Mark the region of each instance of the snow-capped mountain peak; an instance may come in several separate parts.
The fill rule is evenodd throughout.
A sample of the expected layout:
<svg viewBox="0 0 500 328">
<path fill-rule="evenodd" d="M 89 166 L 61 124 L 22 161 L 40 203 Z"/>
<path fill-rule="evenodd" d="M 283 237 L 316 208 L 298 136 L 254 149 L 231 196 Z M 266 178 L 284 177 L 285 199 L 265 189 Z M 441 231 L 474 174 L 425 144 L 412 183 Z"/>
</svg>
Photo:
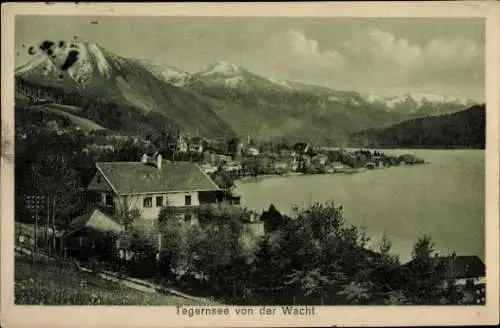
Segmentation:
<svg viewBox="0 0 500 328">
<path fill-rule="evenodd" d="M 418 108 L 427 103 L 430 104 L 440 104 L 453 103 L 461 105 L 466 105 L 472 102 L 463 98 L 447 95 L 439 95 L 420 92 L 422 93 L 411 93 L 404 95 L 388 98 L 385 102 L 387 107 L 392 109 L 400 104 L 410 102 L 414 102 Z"/>
<path fill-rule="evenodd" d="M 238 73 L 242 71 L 241 70 L 237 65 L 226 62 L 221 60 L 216 62 L 209 66 L 204 70 L 202 71 L 201 75 L 203 76 L 214 75 L 214 74 L 219 75 L 233 75 Z"/>
<path fill-rule="evenodd" d="M 189 80 L 191 76 L 190 74 L 174 67 L 166 67 L 158 65 L 148 60 L 138 60 L 139 64 L 146 69 L 156 77 L 166 82 L 176 86 L 181 87 L 185 86 Z"/>
<path fill-rule="evenodd" d="M 368 94 L 363 96 L 366 102 L 370 103 L 379 102 L 383 102 L 383 99 L 379 96 L 371 94 Z"/>
<path fill-rule="evenodd" d="M 270 78 L 267 78 L 269 81 L 282 87 L 289 89 L 293 89 L 287 82 L 286 80 Z"/>
</svg>

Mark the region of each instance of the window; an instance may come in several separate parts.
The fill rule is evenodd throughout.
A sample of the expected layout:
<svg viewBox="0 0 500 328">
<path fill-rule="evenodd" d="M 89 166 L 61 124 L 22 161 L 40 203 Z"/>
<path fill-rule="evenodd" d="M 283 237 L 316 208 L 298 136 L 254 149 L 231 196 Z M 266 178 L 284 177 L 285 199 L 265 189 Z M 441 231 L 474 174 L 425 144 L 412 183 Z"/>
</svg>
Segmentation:
<svg viewBox="0 0 500 328">
<path fill-rule="evenodd" d="M 190 195 L 185 195 L 185 205 L 187 206 L 191 206 L 192 204 L 192 196 Z"/>
<path fill-rule="evenodd" d="M 106 193 L 105 200 L 105 204 L 108 206 L 113 206 L 113 195 L 108 193 L 107 195 Z"/>
<path fill-rule="evenodd" d="M 152 197 L 144 197 L 143 202 L 143 207 L 146 208 L 151 208 L 152 206 Z"/>
<path fill-rule="evenodd" d="M 157 196 L 156 199 L 156 207 L 163 207 L 163 196 Z"/>
<path fill-rule="evenodd" d="M 97 177 L 97 183 L 101 183 L 102 182 L 102 178 L 100 174 L 98 174 Z"/>
<path fill-rule="evenodd" d="M 192 214 L 190 213 L 186 213 L 184 216 L 185 221 L 191 221 L 192 219 Z"/>
</svg>

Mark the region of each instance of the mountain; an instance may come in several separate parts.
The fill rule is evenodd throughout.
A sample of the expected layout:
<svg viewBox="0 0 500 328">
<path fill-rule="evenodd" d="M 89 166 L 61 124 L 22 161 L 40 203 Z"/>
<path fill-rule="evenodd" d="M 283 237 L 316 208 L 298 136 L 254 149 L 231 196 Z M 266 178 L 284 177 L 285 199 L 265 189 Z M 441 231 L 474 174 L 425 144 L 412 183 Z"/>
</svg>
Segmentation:
<svg viewBox="0 0 500 328">
<path fill-rule="evenodd" d="M 407 114 L 395 113 L 389 113 L 367 103 L 359 93 L 350 91 L 336 91 L 325 87 L 308 85 L 293 81 L 273 79 L 257 75 L 237 65 L 223 61 L 219 61 L 210 65 L 203 70 L 192 75 L 185 87 L 200 94 L 211 102 L 215 107 L 215 113 L 232 127 L 238 135 L 245 136 L 249 134 L 260 139 L 273 139 L 282 137 L 292 140 L 326 141 L 334 143 L 341 143 L 347 139 L 350 133 L 372 127 L 386 126 L 408 118 Z"/>
<path fill-rule="evenodd" d="M 191 76 L 190 74 L 179 69 L 174 67 L 165 67 L 154 63 L 148 60 L 136 60 L 137 63 L 143 67 L 160 80 L 178 87 L 182 87 L 186 85 L 186 83 L 190 80 Z"/>
<path fill-rule="evenodd" d="M 190 133 L 206 136 L 214 136 L 223 135 L 234 136 L 234 131 L 213 112 L 213 105 L 195 92 L 179 87 L 188 76 L 179 70 L 171 69 L 164 69 L 144 61 L 124 58 L 112 53 L 97 45 L 80 41 L 76 42 L 62 42 L 51 51 L 40 55 L 32 61 L 16 69 L 15 73 L 16 79 L 32 86 L 36 85 L 59 90 L 65 93 L 76 94 L 83 97 L 110 103 L 121 108 L 126 117 L 128 109 L 133 108 L 136 113 L 130 114 L 135 118 L 127 123 L 133 124 L 145 117 L 154 117 L 155 124 L 161 129 L 161 121 L 167 126 L 174 125 Z M 67 65 L 68 59 L 77 57 L 71 65 Z"/>
<path fill-rule="evenodd" d="M 249 134 L 255 138 L 266 140 L 284 137 L 292 141 L 314 141 L 341 144 L 347 142 L 351 134 L 363 130 L 386 127 L 411 118 L 455 111 L 463 109 L 463 102 L 444 98 L 445 104 L 431 97 L 414 94 L 386 100 L 376 96 L 365 96 L 353 91 L 333 90 L 327 87 L 310 85 L 294 81 L 264 77 L 253 73 L 238 65 L 224 61 L 216 61 L 199 72 L 191 74 L 174 67 L 162 66 L 147 60 L 125 58 L 112 53 L 101 46 L 81 41 L 43 45 L 51 51 L 16 69 L 16 80 L 25 87 L 49 88 L 59 103 L 81 107 L 80 115 L 106 128 L 123 129 L 134 131 L 164 130 L 168 128 L 179 128 L 189 133 L 208 137 L 225 135 L 230 137 L 235 135 L 244 136 Z"/>
<path fill-rule="evenodd" d="M 377 104 L 385 106 L 387 111 L 405 113 L 416 116 L 424 116 L 439 115 L 447 113 L 451 113 L 459 111 L 476 104 L 476 102 L 472 100 L 448 95 L 439 95 L 427 93 L 411 93 L 394 97 L 384 98 L 372 95 L 366 95 L 365 100 L 372 104 Z"/>
<path fill-rule="evenodd" d="M 426 117 L 409 120 L 383 129 L 373 129 L 357 133 L 351 135 L 351 142 L 353 145 L 366 147 L 401 147 L 430 148 L 477 148 L 484 149 L 485 145 L 485 104 L 481 105 L 475 105 L 465 110 L 450 114 Z"/>
</svg>

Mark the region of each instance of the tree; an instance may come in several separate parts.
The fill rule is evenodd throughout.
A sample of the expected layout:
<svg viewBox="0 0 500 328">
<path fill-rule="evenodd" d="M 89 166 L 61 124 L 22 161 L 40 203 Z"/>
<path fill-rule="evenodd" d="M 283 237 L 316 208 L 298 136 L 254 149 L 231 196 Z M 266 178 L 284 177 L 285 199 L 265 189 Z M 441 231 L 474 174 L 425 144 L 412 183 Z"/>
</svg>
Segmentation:
<svg viewBox="0 0 500 328">
<path fill-rule="evenodd" d="M 231 190 L 234 186 L 234 179 L 229 172 L 219 169 L 219 170 L 212 174 L 212 178 L 219 188 L 226 190 Z"/>
<path fill-rule="evenodd" d="M 241 225 L 237 224 L 234 219 L 230 218 L 229 220 L 219 219 L 215 219 L 204 225 L 200 237 L 196 246 L 197 251 L 196 266 L 197 271 L 207 277 L 208 281 L 215 291 L 221 293 L 231 293 L 240 273 L 235 266 L 243 251 L 240 243 Z M 220 272 L 226 272 L 222 276 Z"/>
<path fill-rule="evenodd" d="M 264 228 L 267 234 L 274 231 L 285 225 L 288 220 L 288 218 L 284 217 L 275 207 L 272 203 L 268 210 L 263 212 L 260 218 L 260 220 L 264 222 Z"/>
<path fill-rule="evenodd" d="M 116 204 L 116 210 L 114 216 L 122 223 L 126 230 L 132 226 L 133 226 L 136 221 L 141 218 L 140 210 L 131 206 L 131 204 L 128 204 L 124 201 L 120 199 L 115 200 Z"/>
<path fill-rule="evenodd" d="M 338 295 L 342 296 L 351 304 L 358 304 L 363 303 L 370 299 L 371 295 L 370 291 L 372 287 L 370 283 L 361 283 L 354 281 L 349 282 L 351 283 L 346 284 L 340 292 L 338 292 Z"/>
<path fill-rule="evenodd" d="M 115 160 L 118 161 L 133 161 L 135 162 L 140 160 L 142 155 L 147 151 L 150 150 L 143 147 L 141 147 L 135 143 L 131 140 L 127 140 L 124 144 L 115 154 Z"/>
<path fill-rule="evenodd" d="M 435 250 L 434 248 L 434 244 L 433 244 L 429 235 L 425 235 L 418 239 L 412 250 L 412 259 L 416 261 L 426 262 L 430 261 Z"/>
<path fill-rule="evenodd" d="M 434 256 L 434 246 L 429 235 L 425 235 L 418 239 L 413 248 L 412 255 L 412 261 L 408 264 L 405 272 L 407 276 L 405 290 L 408 298 L 414 304 L 441 304 L 451 302 L 450 296 L 456 294 L 456 289 L 454 284 L 447 284 L 449 281 L 448 277 L 450 270 L 450 262 L 448 257 L 442 257 Z"/>
<path fill-rule="evenodd" d="M 39 156 L 35 161 L 31 163 L 31 168 L 28 172 L 33 180 L 31 186 L 35 192 L 47 197 L 47 201 L 50 206 L 50 211 L 54 217 L 59 217 L 58 221 L 54 220 L 60 228 L 65 228 L 68 224 L 72 213 L 77 213 L 83 209 L 84 205 L 82 194 L 83 191 L 78 174 L 70 165 L 68 158 L 62 155 L 56 154 L 46 153 L 45 156 Z"/>
<path fill-rule="evenodd" d="M 180 281 L 184 275 L 195 275 L 195 260 L 197 251 L 195 246 L 199 243 L 199 239 L 201 235 L 198 227 L 185 224 L 179 220 L 173 219 L 166 219 L 160 227 L 162 242 L 161 262 L 167 279 L 171 277 L 178 281 Z"/>
</svg>

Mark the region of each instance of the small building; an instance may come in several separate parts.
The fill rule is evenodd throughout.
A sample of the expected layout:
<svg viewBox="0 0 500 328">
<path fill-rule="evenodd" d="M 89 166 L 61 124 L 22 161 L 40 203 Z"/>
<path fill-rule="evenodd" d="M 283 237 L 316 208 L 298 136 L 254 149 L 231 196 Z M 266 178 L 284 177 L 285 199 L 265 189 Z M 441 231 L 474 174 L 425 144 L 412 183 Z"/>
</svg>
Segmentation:
<svg viewBox="0 0 500 328">
<path fill-rule="evenodd" d="M 212 165 L 207 163 L 208 164 L 204 164 L 200 165 L 200 166 L 204 173 L 209 174 L 211 174 L 217 172 L 218 170 L 217 166 Z"/>
<path fill-rule="evenodd" d="M 188 144 L 182 133 L 179 133 L 179 134 L 176 141 L 176 151 L 180 153 L 187 153 L 188 151 Z"/>
<path fill-rule="evenodd" d="M 448 262 L 451 271 L 450 273 L 456 284 L 463 286 L 467 284 L 478 285 L 485 285 L 485 266 L 483 261 L 478 256 L 472 255 L 462 255 L 458 256 L 454 254 L 450 256 L 436 256 L 432 259 L 437 263 L 444 263 Z M 414 259 L 402 266 L 410 271 L 416 266 L 416 261 Z"/>
<path fill-rule="evenodd" d="M 331 165 L 334 170 L 341 170 L 345 168 L 343 167 L 345 167 L 343 163 L 339 162 L 333 162 Z"/>
<path fill-rule="evenodd" d="M 194 137 L 190 139 L 187 145 L 188 149 L 187 151 L 191 154 L 197 154 L 199 155 L 203 153 L 204 148 L 203 143 L 203 139 L 199 137 Z"/>
<path fill-rule="evenodd" d="M 325 155 L 323 154 L 319 154 L 311 158 L 311 162 L 314 164 L 319 165 L 325 165 L 327 163 L 328 159 L 329 158 Z"/>
<path fill-rule="evenodd" d="M 237 161 L 232 161 L 223 165 L 222 169 L 227 172 L 241 172 L 243 169 L 241 162 Z"/>
<path fill-rule="evenodd" d="M 377 165 L 375 162 L 369 161 L 371 162 L 367 162 L 365 165 L 366 168 L 369 169 L 374 169 L 378 166 Z"/>
<path fill-rule="evenodd" d="M 461 285 L 465 285 L 468 281 L 472 281 L 476 285 L 485 283 L 485 265 L 481 259 L 477 256 L 465 256 L 453 256 L 451 265 L 454 277 L 457 284 Z"/>
<path fill-rule="evenodd" d="M 300 143 L 296 143 L 293 147 L 293 150 L 299 154 L 304 154 L 308 153 L 311 147 L 309 143 L 305 142 L 298 142 Z"/>
<path fill-rule="evenodd" d="M 258 156 L 260 153 L 259 149 L 258 149 L 254 147 L 249 147 L 251 148 L 246 149 L 246 154 L 250 156 Z"/>
<path fill-rule="evenodd" d="M 232 161 L 232 160 L 231 156 L 220 154 L 212 153 L 211 155 L 210 153 L 210 158 L 211 162 L 217 165 L 222 164 L 228 163 Z"/>
<path fill-rule="evenodd" d="M 91 212 L 81 216 L 73 220 L 69 225 L 69 229 L 61 238 L 64 252 L 68 255 L 79 257 L 90 257 L 98 254 L 100 255 L 105 254 L 112 255 L 116 238 L 125 228 L 120 223 L 111 216 L 98 209 L 95 209 Z"/>
<path fill-rule="evenodd" d="M 273 165 L 273 169 L 275 172 L 276 173 L 281 174 L 286 172 L 291 169 L 290 168 L 289 164 L 285 162 L 275 162 L 271 165 Z"/>
</svg>

